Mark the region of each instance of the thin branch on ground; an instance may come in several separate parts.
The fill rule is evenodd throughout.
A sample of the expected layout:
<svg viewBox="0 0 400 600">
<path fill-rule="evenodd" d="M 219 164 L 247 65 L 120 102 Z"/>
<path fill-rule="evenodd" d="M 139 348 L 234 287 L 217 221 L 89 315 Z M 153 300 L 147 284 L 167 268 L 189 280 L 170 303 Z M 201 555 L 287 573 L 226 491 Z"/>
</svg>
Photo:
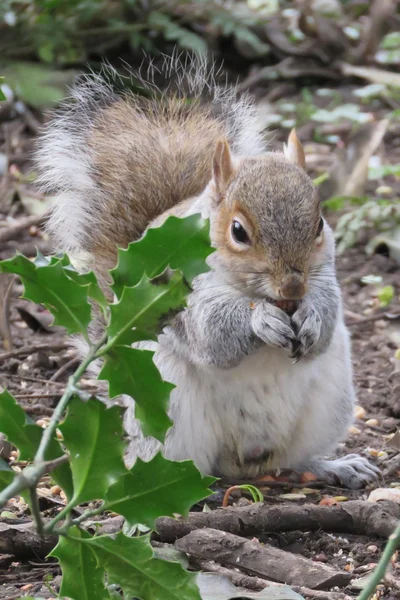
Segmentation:
<svg viewBox="0 0 400 600">
<path fill-rule="evenodd" d="M 58 383 L 57 381 L 61 376 L 67 372 L 69 368 L 80 362 L 80 361 L 79 357 L 75 356 L 72 357 L 72 358 L 63 365 L 53 374 L 49 380 L 49 382 L 54 383 Z"/>
<path fill-rule="evenodd" d="M 21 218 L 12 223 L 7 226 L 1 227 L 0 232 L 0 244 L 14 238 L 20 234 L 23 230 L 28 228 L 34 225 L 37 225 L 41 218 L 36 215 Z"/>
<path fill-rule="evenodd" d="M 54 341 L 55 342 L 40 343 L 29 346 L 25 346 L 6 352 L 0 354 L 0 362 L 10 358 L 32 354 L 36 352 L 49 350 L 53 351 L 57 351 L 64 350 L 70 347 L 70 343 L 66 342 Z"/>
<path fill-rule="evenodd" d="M 276 588 L 281 589 L 287 587 L 286 585 L 271 581 L 258 577 L 245 574 L 238 570 L 231 569 L 221 566 L 220 564 L 210 560 L 205 560 L 193 557 L 190 557 L 190 565 L 205 572 L 210 572 L 219 574 L 230 579 L 235 586 L 247 589 L 253 591 L 261 591 L 267 588 Z M 314 590 L 300 586 L 292 585 L 290 589 L 306 597 L 311 597 L 316 600 L 351 600 L 351 597 L 344 593 L 340 592 L 333 592 L 318 590 Z"/>
</svg>

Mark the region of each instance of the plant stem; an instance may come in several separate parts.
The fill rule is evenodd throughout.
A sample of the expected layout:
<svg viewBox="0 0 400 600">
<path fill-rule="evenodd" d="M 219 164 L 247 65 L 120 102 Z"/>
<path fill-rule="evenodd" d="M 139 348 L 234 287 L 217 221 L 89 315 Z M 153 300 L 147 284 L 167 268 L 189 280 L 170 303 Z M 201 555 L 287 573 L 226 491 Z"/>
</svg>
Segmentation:
<svg viewBox="0 0 400 600">
<path fill-rule="evenodd" d="M 44 461 L 45 453 L 66 408 L 71 398 L 77 391 L 77 383 L 86 370 L 89 365 L 93 361 L 98 350 L 104 343 L 106 340 L 106 336 L 103 336 L 100 341 L 92 346 L 88 354 L 72 376 L 69 378 L 67 386 L 64 393 L 59 402 L 55 410 L 47 428 L 44 431 L 34 461 L 34 465 L 38 464 Z"/>
<path fill-rule="evenodd" d="M 9 500 L 24 490 L 35 486 L 37 482 L 44 474 L 48 473 L 57 468 L 64 463 L 68 462 L 69 458 L 66 454 L 51 461 L 44 462 L 35 466 L 31 465 L 25 468 L 22 473 L 13 480 L 11 484 L 0 493 L 0 508 Z"/>
<path fill-rule="evenodd" d="M 87 355 L 75 372 L 69 379 L 66 389 L 57 406 L 50 421 L 48 426 L 44 431 L 32 465 L 26 467 L 20 475 L 14 479 L 12 483 L 0 493 L 0 507 L 10 499 L 23 490 L 35 487 L 41 477 L 47 472 L 56 468 L 68 460 L 67 454 L 61 457 L 52 461 L 45 462 L 45 456 L 48 446 L 54 435 L 55 431 L 72 396 L 78 391 L 77 384 L 80 378 L 86 370 L 90 363 L 96 359 L 96 353 L 105 342 L 108 336 L 104 335 L 97 343 L 92 345 Z"/>
<path fill-rule="evenodd" d="M 36 491 L 36 487 L 32 486 L 29 490 L 30 500 L 30 507 L 33 518 L 39 535 L 42 536 L 43 534 L 43 522 L 41 516 L 38 500 L 38 497 Z"/>
<path fill-rule="evenodd" d="M 96 509 L 90 510 L 86 510 L 83 514 L 60 527 L 61 528 L 54 529 L 54 527 L 60 519 L 61 520 L 70 511 L 66 510 L 70 507 L 66 507 L 44 527 L 44 531 L 47 532 L 51 531 L 53 533 L 60 535 L 64 535 L 68 530 L 71 525 L 78 525 L 84 521 L 90 518 L 98 515 L 104 512 L 107 508 L 106 504 L 103 503 L 101 506 Z"/>
<path fill-rule="evenodd" d="M 377 566 L 367 582 L 366 585 L 359 595 L 357 600 L 368 600 L 372 595 L 374 593 L 377 586 L 384 577 L 388 566 L 392 557 L 400 543 L 400 521 L 394 532 L 390 535 L 384 551 Z"/>
</svg>

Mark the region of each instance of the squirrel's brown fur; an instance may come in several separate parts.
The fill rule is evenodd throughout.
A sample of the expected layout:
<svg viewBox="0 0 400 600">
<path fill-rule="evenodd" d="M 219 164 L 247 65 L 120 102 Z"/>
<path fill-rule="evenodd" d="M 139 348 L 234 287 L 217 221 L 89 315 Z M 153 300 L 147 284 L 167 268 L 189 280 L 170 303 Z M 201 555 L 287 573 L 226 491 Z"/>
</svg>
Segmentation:
<svg viewBox="0 0 400 600">
<path fill-rule="evenodd" d="M 219 139 L 225 137 L 237 155 L 253 156 L 266 150 L 256 108 L 246 94 L 238 99 L 235 88 L 216 85 L 213 70 L 197 59 L 183 61 L 174 57 L 166 59 L 162 73 L 169 84 L 164 92 L 143 97 L 127 92 L 117 96 L 113 87 L 101 76 L 87 76 L 72 89 L 72 99 L 65 102 L 49 123 L 39 143 L 38 162 L 39 179 L 45 191 L 57 194 L 58 198 L 50 214 L 48 229 L 58 246 L 81 264 L 95 269 L 100 264 L 103 273 L 115 265 L 117 246 L 124 247 L 139 237 L 153 220 L 182 201 L 200 194 L 210 180 L 214 150 Z M 148 73 L 143 85 L 153 91 L 154 74 Z"/>
<path fill-rule="evenodd" d="M 95 215 L 92 224 L 96 229 L 96 236 L 91 239 L 87 249 L 106 263 L 114 262 L 116 254 L 116 246 L 125 247 L 142 234 L 150 222 L 185 199 L 199 195 L 205 188 L 210 178 L 213 153 L 218 139 L 225 134 L 223 124 L 211 116 L 210 111 L 198 104 L 187 106 L 183 100 L 173 97 L 156 104 L 152 101 L 127 97 L 101 110 L 95 119 L 88 143 L 91 149 L 95 177 L 108 199 L 107 220 L 102 213 Z"/>
</svg>

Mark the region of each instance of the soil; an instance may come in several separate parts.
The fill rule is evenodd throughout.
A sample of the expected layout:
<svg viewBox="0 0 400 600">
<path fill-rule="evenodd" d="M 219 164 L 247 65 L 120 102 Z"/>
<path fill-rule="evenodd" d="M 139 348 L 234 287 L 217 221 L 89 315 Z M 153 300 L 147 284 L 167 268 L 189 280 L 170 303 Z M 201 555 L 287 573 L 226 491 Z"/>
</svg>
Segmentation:
<svg viewBox="0 0 400 600">
<path fill-rule="evenodd" d="M 400 360 L 394 357 L 400 345 L 400 320 L 394 317 L 400 314 L 400 268 L 390 257 L 380 254 L 367 258 L 363 243 L 339 256 L 337 261 L 338 273 L 343 294 L 346 317 L 352 336 L 354 376 L 358 394 L 358 405 L 365 409 L 365 415 L 355 420 L 355 427 L 338 449 L 339 455 L 357 452 L 367 457 L 384 469 L 386 462 L 398 452 L 388 445 L 388 436 L 396 431 L 400 424 Z M 0 384 L 14 394 L 31 417 L 40 423 L 50 415 L 62 393 L 64 384 L 74 368 L 74 350 L 58 348 L 67 340 L 62 330 L 49 328 L 49 316 L 46 311 L 19 298 L 21 287 L 16 281 L 12 290 L 10 319 L 12 349 L 28 348 L 24 353 L 5 359 L 0 355 Z M 367 574 L 380 557 L 385 541 L 366 536 L 332 534 L 321 531 L 310 533 L 293 531 L 285 534 L 263 535 L 260 539 L 281 548 L 328 564 L 336 568 L 349 570 L 360 576 Z M 11 557 L 0 555 L 0 598 L 16 598 L 23 595 L 47 597 L 56 596 L 59 570 L 52 560 L 16 561 Z M 10 163 L 22 173 L 29 171 L 29 163 L 24 159 L 32 144 L 32 128 L 19 116 L 0 124 L 0 138 L 15 157 Z M 284 493 L 302 491 L 307 484 L 295 485 L 283 482 L 281 488 L 263 488 L 266 502 L 302 502 L 319 503 L 323 497 L 344 497 L 348 499 L 367 499 L 371 489 L 352 491 L 336 487 L 324 486 L 307 491 L 305 500 L 288 500 L 280 497 Z M 22 216 L 29 212 L 23 198 L 30 183 L 18 180 L 18 172 L 12 167 L 6 177 L 0 178 L 2 201 L 0 208 L 4 226 L 9 216 Z M 11 257 L 16 249 L 32 257 L 36 244 L 44 254 L 52 252 L 49 241 L 37 227 L 33 226 L 11 240 L 0 244 L 1 259 Z M 52 484 L 45 480 L 43 487 L 42 509 L 49 515 L 58 510 L 62 497 L 49 489 Z M 376 289 L 388 285 L 395 286 L 395 298 L 387 309 L 380 307 L 376 294 Z M 9 502 L 7 509 L 18 519 L 29 517 L 28 507 L 22 502 Z M 386 139 L 386 154 L 393 164 L 399 161 L 399 152 L 392 135 Z M 400 471 L 371 487 L 388 487 L 397 483 L 400 487 Z M 399 599 L 400 592 L 383 586 L 381 597 L 390 600 Z M 360 281 L 367 275 L 381 276 L 382 282 L 377 286 Z M 396 561 L 393 566 L 393 575 L 400 577 L 400 565 Z M 83 384 L 95 391 L 96 382 L 85 379 Z M 358 591 L 350 586 L 346 593 L 356 596 Z M 327 215 L 328 220 L 335 221 L 337 215 Z M 275 139 L 276 144 L 282 138 L 280 132 Z M 51 380 L 57 372 L 56 381 Z"/>
</svg>

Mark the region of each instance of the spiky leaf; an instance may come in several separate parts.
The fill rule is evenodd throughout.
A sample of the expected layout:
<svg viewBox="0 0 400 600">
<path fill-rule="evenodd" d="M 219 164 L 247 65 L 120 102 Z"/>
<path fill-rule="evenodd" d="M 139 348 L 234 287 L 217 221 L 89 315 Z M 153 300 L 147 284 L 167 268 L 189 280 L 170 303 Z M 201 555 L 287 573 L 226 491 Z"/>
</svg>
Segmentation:
<svg viewBox="0 0 400 600">
<path fill-rule="evenodd" d="M 69 531 L 69 535 L 75 538 L 60 536 L 58 544 L 49 555 L 59 559 L 62 571 L 62 581 L 60 591 L 60 596 L 80 600 L 109 600 L 110 596 L 104 585 L 104 569 L 99 565 L 95 554 L 90 546 L 80 543 L 77 539 L 88 539 L 92 536 L 86 532 L 81 530 L 76 527 L 72 527 Z"/>
<path fill-rule="evenodd" d="M 176 309 L 182 305 L 189 290 L 183 279 L 181 273 L 175 271 L 167 284 L 157 284 L 151 283 L 147 276 L 143 276 L 139 283 L 133 287 L 124 288 L 121 298 L 117 303 L 111 305 L 111 318 L 107 333 L 112 340 L 119 344 L 132 344 L 132 332 L 137 342 L 139 332 L 143 331 L 143 339 L 148 339 L 158 332 L 160 319 L 172 309 Z"/>
<path fill-rule="evenodd" d="M 214 251 L 210 246 L 209 235 L 209 224 L 199 215 L 193 215 L 182 219 L 175 217 L 169 217 L 161 227 L 149 229 L 140 241 L 131 243 L 126 250 L 119 250 L 117 267 L 111 271 L 114 282 L 113 289 L 117 296 L 120 297 L 124 286 L 128 287 L 136 285 L 145 273 L 150 279 L 159 275 L 169 266 L 173 269 L 180 269 L 190 284 L 194 277 L 207 270 L 206 257 Z"/>
<path fill-rule="evenodd" d="M 208 488 L 216 479 L 209 477 L 203 477 L 196 468 L 192 461 L 174 462 L 167 460 L 159 453 L 149 462 L 144 462 L 138 459 L 130 472 L 122 476 L 115 484 L 111 486 L 106 495 L 106 501 L 107 509 L 114 511 L 124 516 L 130 524 L 141 523 L 153 529 L 155 518 L 162 516 L 172 516 L 175 512 L 185 516 L 193 505 L 198 501 L 208 496 L 211 492 Z"/>
<path fill-rule="evenodd" d="M 64 443 L 70 454 L 74 491 L 73 497 L 70 503 L 74 505 L 96 499 L 103 499 L 106 491 L 126 470 L 123 460 L 124 449 L 122 420 L 120 407 L 116 406 L 108 408 L 100 401 L 93 398 L 84 403 L 76 396 L 70 401 L 66 419 L 60 427 L 64 439 Z"/>
<path fill-rule="evenodd" d="M 80 539 L 81 543 L 90 546 L 107 573 L 109 583 L 114 583 L 121 587 L 126 597 L 144 600 L 201 600 L 196 583 L 196 575 L 189 573 L 183 569 L 179 563 L 169 562 L 154 558 L 149 536 L 130 538 L 119 532 L 116 536 L 99 536 L 88 539 Z"/>
<path fill-rule="evenodd" d="M 11 483 L 14 478 L 15 474 L 15 473 L 4 460 L 0 458 L 0 491 L 1 491 Z"/>
<path fill-rule="evenodd" d="M 6 435 L 8 440 L 19 450 L 21 461 L 29 461 L 33 460 L 39 445 L 43 432 L 42 428 L 35 424 L 32 420 L 17 403 L 11 394 L 5 389 L 0 395 L 0 432 Z M 69 464 L 63 464 L 52 472 L 52 477 L 56 483 L 62 487 L 69 498 L 72 493 L 72 479 L 71 470 Z M 64 454 L 62 449 L 59 443 L 56 439 L 52 439 L 45 454 L 45 460 L 51 460 L 59 457 Z"/>
<path fill-rule="evenodd" d="M 0 262 L 0 271 L 18 274 L 25 288 L 23 297 L 44 305 L 54 315 L 54 324 L 64 326 L 69 333 L 80 333 L 87 337 L 87 327 L 91 318 L 91 309 L 87 299 L 87 285 L 83 286 L 79 285 L 66 275 L 64 267 L 61 260 L 57 260 L 50 264 L 42 266 L 38 266 L 22 255 L 18 254 L 11 259 Z"/>
<path fill-rule="evenodd" d="M 142 424 L 142 429 L 145 436 L 151 436 L 163 442 L 165 433 L 172 424 L 166 413 L 170 393 L 174 386 L 162 380 L 161 376 L 153 361 L 154 352 L 136 349 L 125 346 L 116 346 L 105 356 L 105 363 L 98 377 L 109 382 L 109 394 L 111 398 L 124 394 L 131 396 L 135 401 L 135 416 Z"/>
</svg>

